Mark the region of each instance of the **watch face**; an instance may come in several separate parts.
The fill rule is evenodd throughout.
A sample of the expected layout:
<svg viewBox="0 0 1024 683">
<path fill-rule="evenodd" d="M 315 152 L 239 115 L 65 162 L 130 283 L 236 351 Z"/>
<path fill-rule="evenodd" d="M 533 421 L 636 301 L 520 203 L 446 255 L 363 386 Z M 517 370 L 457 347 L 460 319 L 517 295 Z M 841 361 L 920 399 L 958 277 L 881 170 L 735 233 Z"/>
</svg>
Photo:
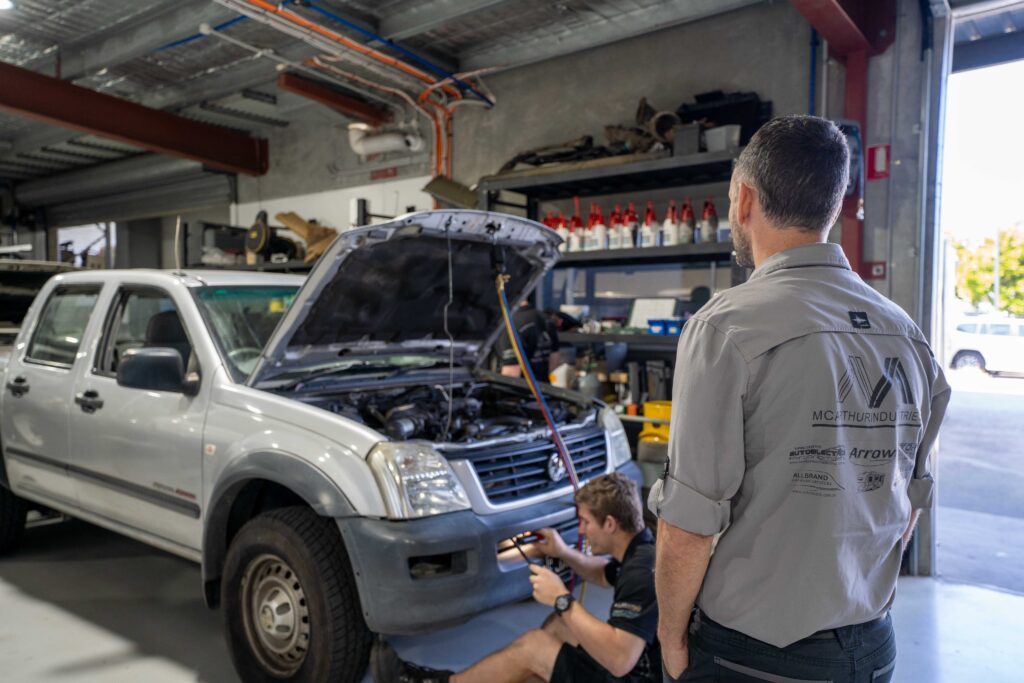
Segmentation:
<svg viewBox="0 0 1024 683">
<path fill-rule="evenodd" d="M 571 596 L 567 595 L 562 595 L 557 597 L 555 603 L 555 607 L 558 612 L 562 612 L 569 608 L 571 601 Z"/>
</svg>

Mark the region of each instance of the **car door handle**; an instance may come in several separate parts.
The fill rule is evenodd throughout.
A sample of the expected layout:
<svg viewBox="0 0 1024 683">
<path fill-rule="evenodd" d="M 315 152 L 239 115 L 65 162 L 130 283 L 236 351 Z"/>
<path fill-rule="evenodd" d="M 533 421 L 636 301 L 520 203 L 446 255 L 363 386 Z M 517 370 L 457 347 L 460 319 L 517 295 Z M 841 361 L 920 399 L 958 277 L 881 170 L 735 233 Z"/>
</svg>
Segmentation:
<svg viewBox="0 0 1024 683">
<path fill-rule="evenodd" d="M 90 414 L 103 407 L 103 401 L 99 398 L 99 394 L 94 390 L 89 390 L 76 395 L 74 400 L 76 404 L 80 405 L 83 412 Z"/>
<path fill-rule="evenodd" d="M 30 387 L 25 377 L 24 376 L 20 376 L 9 382 L 5 385 L 14 397 L 20 397 L 29 392 Z"/>
</svg>

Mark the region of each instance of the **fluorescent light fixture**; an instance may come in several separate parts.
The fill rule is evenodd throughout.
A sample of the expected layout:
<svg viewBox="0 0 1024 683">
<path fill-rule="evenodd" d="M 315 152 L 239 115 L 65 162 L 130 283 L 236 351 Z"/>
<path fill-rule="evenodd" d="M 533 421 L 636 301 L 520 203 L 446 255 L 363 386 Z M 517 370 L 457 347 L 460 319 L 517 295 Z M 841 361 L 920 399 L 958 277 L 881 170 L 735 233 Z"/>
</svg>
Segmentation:
<svg viewBox="0 0 1024 683">
<path fill-rule="evenodd" d="M 6 10 L 10 10 L 14 8 L 14 4 L 13 0 L 0 0 L 0 11 Z"/>
</svg>

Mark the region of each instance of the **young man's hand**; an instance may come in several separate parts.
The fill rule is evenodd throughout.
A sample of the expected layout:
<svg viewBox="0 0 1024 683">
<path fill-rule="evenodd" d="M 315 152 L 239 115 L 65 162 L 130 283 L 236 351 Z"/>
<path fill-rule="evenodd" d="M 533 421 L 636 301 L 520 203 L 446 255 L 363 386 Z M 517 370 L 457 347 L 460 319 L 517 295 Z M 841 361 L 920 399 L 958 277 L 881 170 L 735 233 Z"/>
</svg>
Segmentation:
<svg viewBox="0 0 1024 683">
<path fill-rule="evenodd" d="M 567 546 L 560 534 L 554 528 L 543 528 L 535 532 L 539 540 L 529 545 L 534 549 L 541 554 L 558 559 L 564 558 L 567 548 Z"/>
<path fill-rule="evenodd" d="M 529 570 L 533 573 L 529 580 L 533 586 L 533 597 L 537 602 L 550 607 L 554 606 L 556 598 L 569 592 L 559 576 L 548 568 L 530 564 Z"/>
</svg>

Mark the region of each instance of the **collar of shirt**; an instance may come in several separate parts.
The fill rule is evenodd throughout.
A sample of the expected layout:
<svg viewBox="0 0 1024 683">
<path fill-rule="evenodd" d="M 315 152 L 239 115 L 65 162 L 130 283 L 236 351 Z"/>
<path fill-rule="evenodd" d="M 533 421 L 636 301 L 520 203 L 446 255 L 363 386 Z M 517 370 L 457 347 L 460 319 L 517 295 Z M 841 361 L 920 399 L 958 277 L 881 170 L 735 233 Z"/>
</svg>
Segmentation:
<svg viewBox="0 0 1024 683">
<path fill-rule="evenodd" d="M 628 546 L 623 557 L 622 564 L 625 564 L 632 556 L 640 545 L 650 544 L 654 543 L 654 538 L 650 530 L 651 529 L 645 528 L 635 535 Z"/>
<path fill-rule="evenodd" d="M 850 270 L 850 265 L 842 250 L 840 245 L 832 243 L 814 243 L 796 247 L 776 253 L 767 259 L 756 268 L 747 280 L 752 280 L 783 269 L 818 266 L 828 266 L 842 268 Z"/>
</svg>

